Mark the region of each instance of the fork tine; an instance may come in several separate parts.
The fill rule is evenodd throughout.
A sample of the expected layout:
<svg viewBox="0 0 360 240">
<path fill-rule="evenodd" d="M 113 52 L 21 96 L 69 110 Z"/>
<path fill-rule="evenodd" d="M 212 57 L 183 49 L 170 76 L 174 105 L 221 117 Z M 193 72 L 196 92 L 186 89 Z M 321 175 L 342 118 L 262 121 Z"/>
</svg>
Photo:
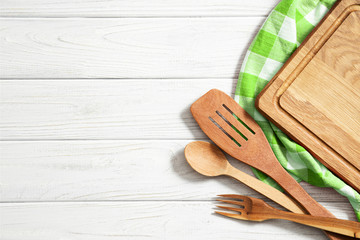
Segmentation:
<svg viewBox="0 0 360 240">
<path fill-rule="evenodd" d="M 236 199 L 242 201 L 244 201 L 244 199 L 246 196 L 234 194 L 220 194 L 222 195 L 218 195 L 216 196 L 231 198 Z"/>
<path fill-rule="evenodd" d="M 243 216 L 242 218 L 241 215 L 237 214 L 225 213 L 227 212 L 225 212 L 215 211 L 215 213 L 228 217 L 237 219 L 241 219 L 244 220 Z"/>
<path fill-rule="evenodd" d="M 220 205 L 216 205 L 216 207 L 223 209 L 237 212 L 242 213 L 243 211 L 243 209 L 231 207 L 222 206 Z"/>
<path fill-rule="evenodd" d="M 232 204 L 240 206 L 244 208 L 244 206 L 242 202 L 229 200 L 220 199 L 216 199 L 216 201 L 222 202 L 230 204 Z"/>
</svg>

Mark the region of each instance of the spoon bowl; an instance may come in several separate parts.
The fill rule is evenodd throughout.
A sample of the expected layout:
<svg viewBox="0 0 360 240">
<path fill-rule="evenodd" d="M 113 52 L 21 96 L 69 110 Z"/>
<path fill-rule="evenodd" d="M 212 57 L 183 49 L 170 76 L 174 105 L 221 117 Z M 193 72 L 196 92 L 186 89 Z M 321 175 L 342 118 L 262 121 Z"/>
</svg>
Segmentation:
<svg viewBox="0 0 360 240">
<path fill-rule="evenodd" d="M 305 213 L 305 211 L 298 206 L 296 202 L 276 189 L 245 173 L 234 167 L 230 164 L 222 151 L 215 145 L 208 142 L 198 141 L 189 143 L 184 150 L 186 160 L 194 170 L 203 175 L 211 177 L 222 175 L 230 176 L 274 201 L 292 212 L 301 213 Z"/>
<path fill-rule="evenodd" d="M 185 157 L 190 166 L 195 170 L 201 174 L 207 176 L 217 176 L 225 174 L 229 166 L 229 163 L 224 154 L 217 146 L 208 142 L 199 141 L 195 141 L 188 144 L 185 148 Z"/>
</svg>

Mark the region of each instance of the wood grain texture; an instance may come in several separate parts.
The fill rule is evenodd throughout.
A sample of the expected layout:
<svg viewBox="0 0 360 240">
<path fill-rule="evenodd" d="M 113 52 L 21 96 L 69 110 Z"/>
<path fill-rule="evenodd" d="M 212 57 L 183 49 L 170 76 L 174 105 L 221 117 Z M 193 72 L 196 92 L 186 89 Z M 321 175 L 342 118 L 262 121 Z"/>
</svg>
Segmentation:
<svg viewBox="0 0 360 240">
<path fill-rule="evenodd" d="M 213 178 L 205 177 L 194 171 L 186 162 L 183 151 L 189 140 L 163 140 L 85 141 L 70 141 L 0 141 L 0 148 L 1 157 L 0 166 L 0 201 L 6 202 L 43 201 L 78 201 L 111 200 L 143 201 L 154 200 L 209 200 L 221 193 L 233 193 L 265 198 L 246 186 L 228 177 L 219 177 Z M 303 184 L 306 190 L 319 201 L 341 202 L 345 209 L 352 208 L 346 199 L 331 189 L 321 188 Z M 233 159 L 229 158 L 233 165 L 249 175 L 253 175 L 249 167 Z"/>
<path fill-rule="evenodd" d="M 93 18 L 80 19 L 76 18 L 65 18 L 61 19 L 51 18 L 4 18 L 0 20 L 2 27 L 0 33 L 0 51 L 2 55 L 0 60 L 1 78 L 237 78 L 240 62 L 256 31 L 266 18 L 263 17 L 235 17 L 231 18 L 105 18 L 101 19 Z"/>
<path fill-rule="evenodd" d="M 0 82 L 0 116 L 0 138 L 4 140 L 17 140 L 76 139 L 202 139 L 206 138 L 192 117 L 190 111 L 190 105 L 201 95 L 211 88 L 216 87 L 223 90 L 229 94 L 233 94 L 235 87 L 236 80 L 230 79 L 208 79 L 204 80 L 186 79 L 171 79 L 167 80 L 155 79 L 132 80 L 47 80 L 5 80 Z"/>
<path fill-rule="evenodd" d="M 190 104 L 212 87 L 233 95 L 239 68 L 246 50 L 258 29 L 278 0 L 263 1 L 257 0 L 174 0 L 170 1 L 154 0 L 121 1 L 95 0 L 72 1 L 68 0 L 2 0 L 0 6 L 1 25 L 0 39 L 0 238 L 17 240 L 66 239 L 233 239 L 326 239 L 320 231 L 296 224 L 279 221 L 266 222 L 260 225 L 233 221 L 212 215 L 214 204 L 211 200 L 220 192 L 243 194 L 267 199 L 229 177 L 206 178 L 193 171 L 185 162 L 183 151 L 186 144 L 193 139 L 207 139 L 190 115 Z M 347 200 L 331 189 L 321 189 L 302 183 L 305 189 L 339 218 L 355 220 L 354 212 Z M 231 163 L 248 174 L 252 174 L 250 168 L 231 158 Z"/>
<path fill-rule="evenodd" d="M 358 47 L 360 35 L 360 0 L 343 0 L 325 17 L 323 22 L 313 31 L 258 97 L 257 106 L 262 113 L 269 118 L 283 130 L 308 149 L 315 157 L 321 161 L 331 170 L 355 189 L 360 191 L 360 166 L 358 160 L 360 156 L 359 146 L 360 142 L 360 103 L 359 79 L 360 75 L 360 52 Z"/>
<path fill-rule="evenodd" d="M 72 239 L 76 240 L 89 239 L 178 239 L 197 239 L 201 240 L 205 237 L 212 240 L 223 239 L 236 239 L 257 240 L 261 237 L 271 240 L 286 240 L 290 239 L 303 240 L 325 240 L 326 238 L 320 230 L 285 221 L 276 220 L 260 223 L 240 222 L 212 214 L 215 203 L 211 202 L 163 202 L 104 202 L 82 203 L 44 203 L 0 204 L 1 224 L 0 238 L 5 239 L 22 240 L 35 239 L 39 240 L 58 239 Z M 339 218 L 344 218 L 349 211 L 343 208 L 340 202 L 333 206 L 325 205 L 337 214 Z"/>
<path fill-rule="evenodd" d="M 353 165 L 360 171 L 360 161 L 358 161 L 360 154 L 360 53 L 359 45 L 360 33 L 360 11 L 351 13 L 312 59 L 303 71 L 298 75 L 296 79 L 283 94 L 280 99 L 280 105 L 288 112 L 325 142 L 348 160 Z M 323 131 L 323 129 L 331 129 L 331 131 Z M 328 71 L 333 68 L 336 71 Z"/>
<path fill-rule="evenodd" d="M 189 0 L 174 0 L 170 1 L 152 0 L 125 1 L 107 0 L 84 0 L 80 1 L 62 0 L 2 0 L 0 7 L 0 16 L 13 17 L 32 17 L 36 16 L 47 17 L 136 17 L 164 17 L 168 16 L 172 17 L 187 16 L 241 16 L 248 15 L 263 16 L 267 15 L 272 8 L 280 1 L 278 0 L 269 0 L 265 1 L 259 0 L 199 0 L 195 1 Z"/>
</svg>

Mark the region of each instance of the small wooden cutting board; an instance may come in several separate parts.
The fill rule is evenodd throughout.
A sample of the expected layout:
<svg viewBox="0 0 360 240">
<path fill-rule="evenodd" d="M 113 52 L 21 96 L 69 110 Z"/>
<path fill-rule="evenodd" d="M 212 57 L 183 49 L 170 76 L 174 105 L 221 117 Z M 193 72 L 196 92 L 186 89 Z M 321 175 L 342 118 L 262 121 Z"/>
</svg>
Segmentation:
<svg viewBox="0 0 360 240">
<path fill-rule="evenodd" d="M 258 96 L 256 103 L 258 110 L 285 132 L 311 152 L 319 160 L 337 175 L 354 188 L 360 193 L 360 0 L 342 0 L 337 3 L 317 27 L 313 31 Z"/>
</svg>

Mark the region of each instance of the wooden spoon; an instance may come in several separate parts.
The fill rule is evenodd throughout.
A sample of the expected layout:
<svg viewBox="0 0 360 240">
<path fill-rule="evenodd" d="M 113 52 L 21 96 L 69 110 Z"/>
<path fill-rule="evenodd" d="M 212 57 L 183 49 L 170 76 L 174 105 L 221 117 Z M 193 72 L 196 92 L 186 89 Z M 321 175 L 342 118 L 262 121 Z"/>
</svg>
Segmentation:
<svg viewBox="0 0 360 240">
<path fill-rule="evenodd" d="M 243 183 L 249 187 L 262 194 L 280 205 L 293 212 L 298 213 L 304 213 L 305 211 L 300 208 L 294 201 L 294 200 L 290 198 L 276 189 L 261 181 L 237 169 L 230 164 L 226 158 L 223 152 L 216 146 L 208 142 L 199 141 L 195 141 L 188 144 L 185 148 L 185 157 L 187 161 L 193 169 L 203 175 L 212 177 L 217 176 L 223 175 L 230 176 Z"/>
</svg>

